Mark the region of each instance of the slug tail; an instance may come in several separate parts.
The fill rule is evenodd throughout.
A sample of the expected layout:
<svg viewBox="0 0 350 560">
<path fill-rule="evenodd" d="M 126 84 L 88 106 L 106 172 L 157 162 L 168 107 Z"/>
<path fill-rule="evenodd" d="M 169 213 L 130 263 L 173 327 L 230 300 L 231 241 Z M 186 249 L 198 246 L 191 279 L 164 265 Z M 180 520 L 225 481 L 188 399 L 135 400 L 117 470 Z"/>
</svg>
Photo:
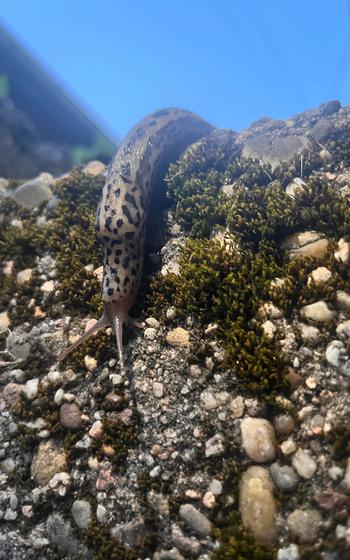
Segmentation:
<svg viewBox="0 0 350 560">
<path fill-rule="evenodd" d="M 125 371 L 124 355 L 123 340 L 123 326 L 124 322 L 122 317 L 115 315 L 113 319 L 114 321 L 114 329 L 116 337 L 117 348 L 119 357 L 120 370 Z"/>
<path fill-rule="evenodd" d="M 105 314 L 87 331 L 76 341 L 71 345 L 62 353 L 58 357 L 58 361 L 62 361 L 74 350 L 81 344 L 87 340 L 95 333 L 96 333 L 103 328 L 110 325 L 108 318 Z"/>
</svg>

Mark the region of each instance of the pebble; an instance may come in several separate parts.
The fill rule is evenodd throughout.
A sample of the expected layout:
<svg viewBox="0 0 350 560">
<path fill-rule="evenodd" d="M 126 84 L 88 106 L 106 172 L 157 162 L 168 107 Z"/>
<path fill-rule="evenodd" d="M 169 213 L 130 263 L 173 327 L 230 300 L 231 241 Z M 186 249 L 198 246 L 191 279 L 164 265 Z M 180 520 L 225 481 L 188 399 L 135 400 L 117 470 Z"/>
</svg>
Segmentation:
<svg viewBox="0 0 350 560">
<path fill-rule="evenodd" d="M 72 516 L 77 526 L 81 529 L 86 529 L 90 523 L 91 519 L 91 507 L 90 503 L 85 500 L 75 500 L 72 506 Z"/>
<path fill-rule="evenodd" d="M 245 402 L 243 397 L 242 396 L 238 396 L 234 398 L 233 398 L 230 403 L 230 409 L 235 419 L 236 418 L 240 418 L 243 416 L 245 407 Z"/>
<path fill-rule="evenodd" d="M 292 543 L 288 547 L 280 548 L 278 551 L 277 556 L 277 560 L 300 560 L 300 557 L 298 548 L 296 544 Z"/>
<path fill-rule="evenodd" d="M 185 536 L 180 528 L 177 524 L 173 523 L 171 526 L 171 534 L 172 540 L 174 545 L 183 552 L 192 556 L 198 556 L 200 551 L 201 545 L 197 538 L 193 536 L 189 537 Z"/>
<path fill-rule="evenodd" d="M 214 494 L 210 491 L 209 491 L 205 493 L 202 500 L 203 505 L 209 509 L 211 509 L 215 506 L 215 502 L 216 503 Z"/>
<path fill-rule="evenodd" d="M 37 397 L 39 388 L 39 379 L 37 378 L 33 378 L 35 379 L 31 379 L 26 382 L 23 388 L 23 392 L 27 399 L 29 400 L 33 400 Z"/>
<path fill-rule="evenodd" d="M 275 428 L 277 432 L 284 435 L 288 435 L 293 431 L 295 426 L 293 417 L 289 414 L 281 414 L 277 416 L 276 416 L 273 421 Z"/>
<path fill-rule="evenodd" d="M 292 440 L 285 440 L 285 441 L 281 443 L 280 448 L 283 454 L 285 455 L 289 455 L 295 452 L 296 448 L 296 445 L 294 441 Z"/>
<path fill-rule="evenodd" d="M 8 326 L 9 328 L 11 322 L 8 313 L 5 311 L 0 313 L 0 330 L 2 331 L 8 329 Z"/>
<path fill-rule="evenodd" d="M 205 442 L 205 456 L 208 457 L 221 455 L 224 451 L 224 439 L 222 435 L 221 434 L 217 434 Z"/>
<path fill-rule="evenodd" d="M 350 311 L 350 294 L 344 291 L 340 290 L 336 292 L 336 298 L 337 304 L 340 310 L 346 311 Z"/>
<path fill-rule="evenodd" d="M 282 311 L 271 302 L 266 302 L 259 308 L 258 313 L 258 317 L 261 319 L 278 319 L 283 317 L 283 315 Z"/>
<path fill-rule="evenodd" d="M 88 355 L 84 356 L 84 364 L 87 370 L 89 371 L 93 371 L 97 366 L 97 361 L 95 358 Z"/>
<path fill-rule="evenodd" d="M 282 466 L 277 463 L 271 464 L 270 470 L 271 476 L 274 482 L 279 489 L 283 490 L 288 492 L 293 490 L 297 486 L 298 482 L 298 478 L 293 468 L 287 465 Z"/>
<path fill-rule="evenodd" d="M 61 388 L 59 388 L 56 392 L 54 396 L 54 402 L 59 406 L 62 404 L 64 395 L 64 390 Z"/>
<path fill-rule="evenodd" d="M 321 515 L 316 509 L 296 509 L 287 517 L 287 526 L 294 536 L 298 537 L 302 543 L 308 543 L 316 540 L 322 519 Z"/>
<path fill-rule="evenodd" d="M 88 163 L 84 166 L 83 171 L 86 175 L 95 176 L 100 175 L 100 174 L 104 175 L 106 171 L 106 165 L 103 163 L 97 160 L 93 160 Z"/>
<path fill-rule="evenodd" d="M 30 281 L 32 277 L 32 272 L 33 272 L 31 268 L 27 268 L 27 269 L 22 270 L 17 273 L 17 282 L 19 285 L 23 285 L 25 283 Z"/>
<path fill-rule="evenodd" d="M 113 478 L 110 470 L 106 469 L 101 469 L 101 470 L 97 479 L 96 484 L 96 489 L 99 491 L 105 491 L 113 482 Z"/>
<path fill-rule="evenodd" d="M 49 545 L 50 543 L 51 542 L 47 539 L 42 537 L 37 537 L 32 540 L 33 547 L 34 549 L 39 550 Z"/>
<path fill-rule="evenodd" d="M 180 518 L 184 521 L 187 526 L 195 532 L 198 536 L 203 537 L 209 536 L 211 532 L 211 524 L 207 518 L 191 504 L 185 504 L 180 506 L 179 513 Z"/>
<path fill-rule="evenodd" d="M 40 287 L 40 290 L 45 293 L 51 293 L 53 292 L 55 288 L 55 284 L 54 281 L 50 280 L 47 280 L 49 281 L 45 281 Z"/>
<path fill-rule="evenodd" d="M 31 476 L 41 486 L 47 485 L 51 479 L 55 474 L 66 470 L 67 466 L 67 462 L 66 455 L 63 449 L 55 444 L 53 441 L 50 440 L 45 442 L 41 442 L 39 445 L 31 465 Z"/>
<path fill-rule="evenodd" d="M 273 484 L 266 468 L 258 466 L 253 466 L 248 468 L 241 478 L 239 491 L 240 495 L 240 508 L 243 526 L 251 531 L 259 544 L 273 544 L 276 539 L 276 520 L 277 508 L 273 493 Z"/>
<path fill-rule="evenodd" d="M 145 534 L 145 523 L 143 517 L 138 517 L 129 522 L 129 523 L 117 525 L 111 529 L 111 536 L 116 539 L 124 545 L 131 548 L 142 545 L 144 540 Z"/>
<path fill-rule="evenodd" d="M 349 338 L 350 338 L 350 320 L 347 320 L 340 323 L 339 324 L 336 329 L 337 334 L 340 335 L 344 335 Z"/>
<path fill-rule="evenodd" d="M 159 328 L 160 324 L 158 320 L 152 317 L 149 317 L 148 319 L 147 317 L 145 321 L 148 326 L 152 328 L 157 329 Z"/>
<path fill-rule="evenodd" d="M 157 338 L 157 329 L 156 329 L 152 327 L 149 327 L 144 329 L 144 335 L 145 339 L 153 341 L 154 340 Z"/>
<path fill-rule="evenodd" d="M 98 504 L 97 508 L 96 513 L 97 520 L 101 523 L 105 523 L 107 519 L 107 510 L 102 504 Z"/>
<path fill-rule="evenodd" d="M 334 252 L 334 256 L 336 260 L 341 262 L 345 264 L 349 264 L 350 260 L 350 242 L 346 241 L 343 237 L 338 242 L 338 248 L 339 249 Z"/>
<path fill-rule="evenodd" d="M 312 284 L 313 283 L 317 285 L 323 284 L 327 282 L 332 276 L 332 274 L 330 270 L 325 267 L 319 267 L 315 269 L 309 274 L 308 281 L 307 280 L 308 285 Z"/>
<path fill-rule="evenodd" d="M 23 391 L 23 386 L 15 383 L 9 383 L 3 388 L 2 395 L 6 403 L 10 406 L 12 406 L 20 402 L 21 398 L 21 395 Z"/>
<path fill-rule="evenodd" d="M 343 342 L 339 340 L 334 340 L 326 347 L 326 358 L 328 363 L 333 366 L 338 368 L 344 360 L 344 356 L 346 356 L 346 349 Z"/>
<path fill-rule="evenodd" d="M 41 204 L 50 200 L 53 196 L 53 194 L 49 184 L 52 180 L 48 181 L 49 173 L 43 177 L 39 176 L 24 183 L 15 189 L 12 195 L 13 199 L 19 204 L 25 208 L 30 209 L 37 207 Z"/>
<path fill-rule="evenodd" d="M 167 343 L 175 347 L 188 347 L 189 345 L 189 339 L 190 339 L 188 331 L 187 331 L 181 327 L 177 327 L 167 333 L 166 338 Z"/>
<path fill-rule="evenodd" d="M 270 339 L 272 340 L 274 337 L 277 331 L 277 327 L 276 326 L 272 321 L 268 320 L 267 320 L 261 325 L 265 335 Z"/>
<path fill-rule="evenodd" d="M 317 464 L 315 460 L 311 457 L 309 453 L 302 449 L 298 449 L 292 459 L 292 464 L 295 469 L 300 476 L 305 479 L 311 479 L 315 473 L 317 469 Z"/>
<path fill-rule="evenodd" d="M 163 397 L 164 393 L 164 388 L 163 383 L 157 382 L 153 382 L 152 388 L 153 390 L 153 394 L 156 398 L 160 398 Z"/>
<path fill-rule="evenodd" d="M 184 560 L 186 559 L 182 556 L 177 548 L 173 548 L 167 551 L 163 550 L 162 550 L 159 555 L 159 560 Z"/>
<path fill-rule="evenodd" d="M 213 479 L 210 484 L 209 486 L 209 490 L 216 496 L 220 495 L 222 492 L 222 485 L 221 481 L 217 480 L 218 479 Z"/>
<path fill-rule="evenodd" d="M 209 411 L 214 410 L 218 408 L 219 404 L 216 398 L 212 392 L 208 390 L 201 392 L 200 399 L 201 405 L 204 410 Z"/>
<path fill-rule="evenodd" d="M 94 422 L 89 431 L 89 436 L 97 440 L 100 440 L 102 436 L 103 432 L 103 425 L 101 421 L 99 419 L 98 421 Z"/>
<path fill-rule="evenodd" d="M 14 472 L 16 468 L 16 464 L 14 460 L 11 458 L 7 458 L 0 463 L 0 469 L 6 474 L 10 474 Z"/>
<path fill-rule="evenodd" d="M 9 508 L 7 509 L 6 510 L 3 519 L 6 521 L 14 521 L 16 520 L 18 515 L 17 512 L 13 511 L 13 510 Z"/>
<path fill-rule="evenodd" d="M 338 481 L 343 477 L 344 473 L 343 469 L 340 467 L 336 465 L 331 467 L 328 470 L 328 474 L 330 478 L 334 481 Z"/>
<path fill-rule="evenodd" d="M 320 259 L 324 258 L 327 253 L 329 243 L 327 239 L 323 237 L 320 233 L 313 231 L 307 231 L 305 232 L 301 232 L 290 235 L 281 243 L 281 247 L 289 252 L 290 258 L 307 257 L 312 257 Z"/>
<path fill-rule="evenodd" d="M 301 317 L 306 319 L 313 320 L 317 322 L 327 322 L 332 320 L 336 315 L 334 311 L 330 310 L 326 302 L 322 301 L 323 300 L 307 305 L 303 306 L 300 310 Z"/>
<path fill-rule="evenodd" d="M 274 459 L 276 454 L 276 449 L 275 434 L 273 426 L 269 421 L 262 418 L 255 418 L 245 417 L 241 422 L 241 430 L 243 447 L 249 458 L 257 462 L 266 462 Z"/>
<path fill-rule="evenodd" d="M 303 342 L 312 346 L 317 345 L 320 339 L 320 332 L 318 328 L 317 327 L 300 323 L 299 326 L 300 332 Z"/>
<path fill-rule="evenodd" d="M 79 429 L 82 424 L 81 413 L 80 409 L 76 403 L 64 403 L 60 408 L 60 422 L 63 427 L 74 430 Z"/>
</svg>

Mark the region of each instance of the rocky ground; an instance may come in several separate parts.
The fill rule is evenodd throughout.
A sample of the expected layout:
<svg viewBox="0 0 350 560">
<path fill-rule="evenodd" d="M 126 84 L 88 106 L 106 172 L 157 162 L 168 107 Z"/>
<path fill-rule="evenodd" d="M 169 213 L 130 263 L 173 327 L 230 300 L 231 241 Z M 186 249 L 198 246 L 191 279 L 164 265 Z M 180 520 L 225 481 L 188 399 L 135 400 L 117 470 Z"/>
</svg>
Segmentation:
<svg viewBox="0 0 350 560">
<path fill-rule="evenodd" d="M 56 356 L 97 318 L 101 310 L 99 291 L 101 252 L 93 237 L 93 217 L 106 169 L 97 161 L 58 180 L 46 173 L 19 185 L 1 178 L 0 235 L 1 274 L 0 319 L 1 342 L 0 453 L 0 557 L 9 560 L 94 558 L 177 560 L 185 558 L 263 560 L 350 559 L 350 407 L 348 395 L 350 376 L 350 212 L 349 208 L 350 170 L 346 141 L 350 136 L 350 109 L 332 102 L 283 122 L 262 119 L 240 134 L 222 133 L 217 154 L 226 138 L 229 154 L 223 169 L 220 160 L 210 159 L 209 175 L 186 175 L 198 153 L 212 153 L 213 145 L 204 141 L 189 149 L 175 171 L 186 196 L 193 197 L 192 180 L 204 192 L 206 208 L 223 200 L 222 213 L 214 224 L 205 213 L 190 219 L 185 198 L 165 213 L 167 240 L 158 253 L 149 254 L 145 281 L 136 313 L 145 321 L 144 329 L 127 330 L 125 338 L 128 373 L 120 373 L 112 334 L 108 328 L 61 364 Z M 265 233 L 265 218 L 254 215 L 254 197 L 272 188 L 265 211 L 276 229 Z M 270 260 L 256 278 L 259 262 L 267 253 Z M 239 266 L 239 283 L 235 284 L 234 262 Z M 220 258 L 212 271 L 211 251 Z M 231 305 L 243 293 L 237 309 Z M 313 179 L 319 187 L 307 190 Z M 189 241 L 195 223 L 195 242 Z M 249 258 L 256 268 L 245 268 Z M 275 217 L 281 206 L 285 214 Z"/>
</svg>

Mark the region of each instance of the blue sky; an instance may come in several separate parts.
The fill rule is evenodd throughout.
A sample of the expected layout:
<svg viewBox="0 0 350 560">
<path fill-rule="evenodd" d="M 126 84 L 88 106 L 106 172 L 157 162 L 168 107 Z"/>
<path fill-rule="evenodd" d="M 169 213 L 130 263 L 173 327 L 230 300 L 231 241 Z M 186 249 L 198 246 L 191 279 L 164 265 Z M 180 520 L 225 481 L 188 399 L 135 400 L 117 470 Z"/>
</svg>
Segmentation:
<svg viewBox="0 0 350 560">
<path fill-rule="evenodd" d="M 192 110 L 217 126 L 240 130 L 262 116 L 282 118 L 316 106 L 329 99 L 338 98 L 344 104 L 350 104 L 350 0 L 209 0 L 0 0 L 0 19 L 44 66 L 117 138 L 121 137 L 141 118 L 152 111 L 169 106 L 177 106 Z"/>
</svg>

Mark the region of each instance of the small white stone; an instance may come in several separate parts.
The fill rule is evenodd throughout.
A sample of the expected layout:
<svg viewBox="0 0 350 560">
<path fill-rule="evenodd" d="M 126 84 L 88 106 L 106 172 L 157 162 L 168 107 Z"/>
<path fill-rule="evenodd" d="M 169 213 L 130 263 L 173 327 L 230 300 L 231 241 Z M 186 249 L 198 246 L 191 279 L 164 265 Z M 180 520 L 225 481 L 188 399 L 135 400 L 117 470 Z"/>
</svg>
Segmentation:
<svg viewBox="0 0 350 560">
<path fill-rule="evenodd" d="M 61 388 L 59 388 L 56 392 L 54 397 L 54 401 L 57 405 L 61 405 L 63 401 L 64 394 L 64 390 Z"/>
<path fill-rule="evenodd" d="M 273 339 L 276 333 L 277 329 L 277 328 L 274 323 L 270 320 L 267 320 L 261 325 L 265 335 L 270 339 Z"/>
<path fill-rule="evenodd" d="M 350 338 L 350 320 L 346 320 L 346 321 L 341 322 L 337 327 L 336 331 L 338 335 L 344 335 L 349 338 Z"/>
<path fill-rule="evenodd" d="M 349 311 L 350 309 L 350 294 L 344 291 L 340 290 L 336 292 L 336 297 L 337 305 L 341 310 L 345 311 Z"/>
<path fill-rule="evenodd" d="M 301 336 L 303 340 L 303 342 L 312 345 L 316 345 L 319 341 L 320 337 L 320 333 L 319 328 L 301 323 L 299 324 L 300 332 Z"/>
<path fill-rule="evenodd" d="M 27 269 L 22 270 L 17 273 L 17 283 L 20 285 L 30 281 L 32 277 L 32 270 L 31 268 L 27 268 Z"/>
<path fill-rule="evenodd" d="M 106 521 L 107 517 L 107 510 L 102 504 L 98 504 L 97 508 L 96 513 L 97 520 L 101 523 L 107 522 Z"/>
<path fill-rule="evenodd" d="M 203 497 L 202 501 L 203 505 L 209 509 L 213 508 L 215 505 L 215 498 L 214 494 L 210 491 L 207 491 Z"/>
<path fill-rule="evenodd" d="M 296 445 L 294 441 L 289 439 L 281 443 L 280 448 L 283 454 L 288 456 L 295 452 L 296 448 Z"/>
<path fill-rule="evenodd" d="M 97 361 L 95 358 L 88 355 L 85 355 L 84 358 L 84 364 L 87 370 L 89 371 L 93 371 L 97 366 Z"/>
<path fill-rule="evenodd" d="M 210 484 L 209 489 L 216 497 L 222 493 L 222 485 L 221 481 L 217 480 L 218 479 L 213 479 Z"/>
<path fill-rule="evenodd" d="M 214 410 L 219 407 L 217 406 L 219 405 L 217 400 L 213 394 L 213 393 L 208 390 L 205 390 L 200 396 L 200 398 L 201 404 L 204 410 L 209 411 Z"/>
<path fill-rule="evenodd" d="M 208 457 L 220 455 L 224 452 L 224 439 L 222 435 L 220 434 L 216 434 L 206 442 L 205 447 L 205 456 Z"/>
<path fill-rule="evenodd" d="M 168 308 L 166 312 L 166 315 L 167 319 L 171 320 L 175 318 L 176 316 L 176 308 L 172 306 L 173 307 Z"/>
<path fill-rule="evenodd" d="M 257 462 L 265 462 L 275 459 L 276 449 L 275 434 L 273 426 L 268 420 L 261 418 L 254 418 L 246 417 L 241 422 L 242 443 L 245 451 L 249 458 Z"/>
<path fill-rule="evenodd" d="M 337 261 L 341 261 L 342 263 L 347 264 L 350 262 L 350 242 L 347 241 L 343 238 L 341 238 L 338 243 L 338 249 L 339 250 L 335 251 L 334 256 Z"/>
<path fill-rule="evenodd" d="M 50 280 L 49 281 L 45 281 L 40 287 L 41 291 L 42 291 L 45 293 L 51 293 L 53 292 L 55 288 L 55 284 L 54 281 Z"/>
<path fill-rule="evenodd" d="M 152 328 L 157 329 L 159 328 L 160 324 L 158 320 L 152 317 L 149 317 L 148 319 L 147 317 L 145 321 L 148 326 Z"/>
<path fill-rule="evenodd" d="M 35 399 L 38 394 L 39 384 L 39 380 L 38 378 L 34 378 L 27 381 L 23 389 L 23 392 L 28 400 L 32 400 Z"/>
<path fill-rule="evenodd" d="M 243 416 L 244 412 L 245 404 L 244 399 L 242 396 L 238 396 L 231 400 L 230 407 L 230 411 L 231 409 L 232 413 L 235 418 L 239 418 Z"/>
<path fill-rule="evenodd" d="M 327 322 L 333 319 L 336 315 L 334 311 L 330 310 L 326 302 L 322 301 L 317 302 L 303 306 L 300 311 L 300 314 L 303 318 L 313 320 L 317 322 Z"/>
<path fill-rule="evenodd" d="M 156 328 L 150 327 L 146 328 L 145 327 L 144 334 L 145 339 L 150 340 L 155 340 L 157 336 L 157 332 Z"/>
<path fill-rule="evenodd" d="M 10 325 L 10 319 L 8 313 L 5 311 L 0 313 L 0 330 L 2 331 L 8 329 L 8 328 Z"/>
<path fill-rule="evenodd" d="M 119 374 L 110 374 L 109 377 L 113 385 L 121 385 L 123 382 L 123 377 Z"/>
<path fill-rule="evenodd" d="M 164 388 L 163 383 L 158 382 L 154 382 L 152 386 L 154 396 L 157 398 L 159 398 L 163 397 L 164 393 Z"/>
<path fill-rule="evenodd" d="M 313 283 L 318 285 L 326 283 L 332 276 L 332 274 L 330 270 L 325 267 L 318 267 L 311 272 L 308 278 L 308 285 L 312 284 Z"/>
<path fill-rule="evenodd" d="M 344 360 L 344 356 L 346 355 L 346 349 L 343 342 L 338 340 L 334 340 L 326 347 L 326 359 L 329 364 L 335 367 L 340 367 L 340 366 Z"/>
<path fill-rule="evenodd" d="M 317 469 L 317 464 L 315 460 L 311 457 L 309 453 L 302 449 L 298 449 L 292 459 L 292 464 L 295 469 L 300 476 L 305 479 L 309 479 L 313 476 Z"/>
</svg>

